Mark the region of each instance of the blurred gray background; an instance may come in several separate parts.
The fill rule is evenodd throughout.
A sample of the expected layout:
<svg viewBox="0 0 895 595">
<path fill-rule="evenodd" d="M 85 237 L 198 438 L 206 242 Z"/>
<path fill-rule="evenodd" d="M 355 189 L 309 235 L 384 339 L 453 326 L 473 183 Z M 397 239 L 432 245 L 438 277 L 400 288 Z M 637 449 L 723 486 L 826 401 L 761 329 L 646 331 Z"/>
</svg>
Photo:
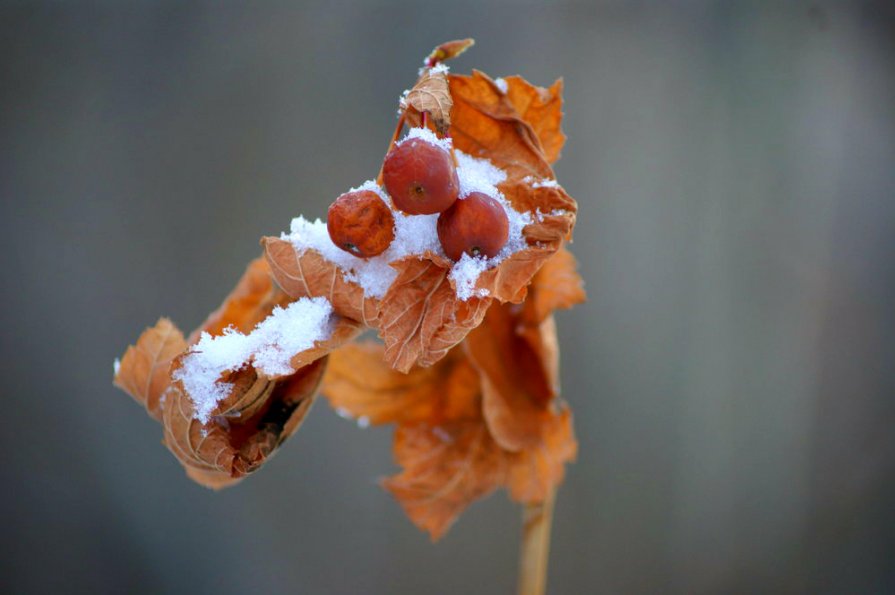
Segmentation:
<svg viewBox="0 0 895 595">
<path fill-rule="evenodd" d="M 3 401 L 0 590 L 7 593 L 512 593 L 515 583 L 520 511 L 501 493 L 473 506 L 440 544 L 431 545 L 375 482 L 392 471 L 389 428 L 360 430 L 318 402 L 307 424 L 260 473 L 219 495 L 192 484 L 160 442 L 160 427 L 111 382 L 113 359 L 163 313 L 188 330 L 219 304 L 258 249 L 259 236 L 281 232 L 296 214 L 319 215 L 340 192 L 376 174 L 395 121 L 396 100 L 433 44 L 470 35 L 479 41 L 452 69 L 523 75 L 540 85 L 565 76 L 568 143 L 556 172 L 581 207 L 574 245 L 591 301 L 560 316 L 564 393 L 574 408 L 581 449 L 558 498 L 550 572 L 551 593 L 895 593 L 895 369 L 895 11 L 885 3 L 406 2 L 357 5 L 254 3 L 103 4 L 18 2 L 0 7 L 0 156 Z"/>
</svg>

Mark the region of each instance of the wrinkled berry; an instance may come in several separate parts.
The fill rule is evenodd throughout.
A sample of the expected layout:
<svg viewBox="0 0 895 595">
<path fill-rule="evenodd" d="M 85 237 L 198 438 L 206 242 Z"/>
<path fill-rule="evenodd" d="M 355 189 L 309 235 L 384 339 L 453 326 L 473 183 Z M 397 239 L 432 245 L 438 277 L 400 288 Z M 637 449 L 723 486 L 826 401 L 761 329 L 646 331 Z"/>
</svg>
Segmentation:
<svg viewBox="0 0 895 595">
<path fill-rule="evenodd" d="M 385 251 L 394 239 L 394 216 L 386 203 L 373 191 L 363 190 L 343 194 L 329 207 L 327 219 L 327 229 L 334 244 L 340 248 L 356 256 L 366 258 L 378 255 Z"/>
</svg>

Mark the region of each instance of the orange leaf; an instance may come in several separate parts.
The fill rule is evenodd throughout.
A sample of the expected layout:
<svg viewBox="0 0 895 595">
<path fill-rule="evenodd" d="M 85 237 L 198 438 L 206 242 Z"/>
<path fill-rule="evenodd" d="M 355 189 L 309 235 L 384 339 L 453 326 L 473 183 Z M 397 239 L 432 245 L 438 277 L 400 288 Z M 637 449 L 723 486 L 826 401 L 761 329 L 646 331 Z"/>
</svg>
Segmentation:
<svg viewBox="0 0 895 595">
<path fill-rule="evenodd" d="M 326 364 L 326 357 L 315 361 L 285 379 L 274 382 L 275 386 L 261 407 L 254 409 L 247 418 L 217 418 L 204 425 L 194 417 L 194 404 L 178 385 L 173 386 L 164 405 L 163 423 L 165 432 L 164 443 L 184 466 L 190 478 L 209 488 L 218 489 L 235 484 L 245 476 L 257 470 L 302 423 L 315 399 Z"/>
<path fill-rule="evenodd" d="M 584 302 L 586 297 L 582 279 L 577 272 L 577 263 L 575 257 L 566 247 L 563 247 L 545 262 L 532 281 L 532 296 L 526 303 L 526 319 L 528 324 L 538 324 L 544 320 L 556 309 L 561 308 L 565 309 Z"/>
<path fill-rule="evenodd" d="M 538 445 L 542 440 L 542 429 L 547 418 L 551 415 L 548 406 L 556 393 L 550 371 L 541 358 L 541 354 L 534 350 L 527 340 L 518 334 L 518 329 L 520 306 L 508 305 L 495 305 L 490 308 L 482 325 L 469 334 L 464 344 L 469 357 L 482 376 L 483 414 L 490 430 L 498 444 L 506 450 L 516 451 Z"/>
<path fill-rule="evenodd" d="M 530 176 L 540 179 L 553 179 L 553 172 L 544 155 L 539 139 L 531 127 L 514 108 L 491 78 L 477 70 L 471 76 L 449 75 L 449 83 L 454 105 L 451 115 L 451 135 L 455 148 L 475 157 L 486 157 L 506 172 L 510 179 L 521 179 Z"/>
<path fill-rule="evenodd" d="M 288 295 L 294 299 L 302 297 L 327 297 L 333 305 L 334 312 L 374 328 L 377 324 L 379 301 L 365 297 L 363 289 L 360 285 L 345 280 L 344 275 L 338 267 L 314 250 L 308 249 L 299 254 L 292 243 L 287 240 L 271 237 L 262 238 L 265 257 L 270 265 L 273 275 L 277 282 Z"/>
<path fill-rule="evenodd" d="M 383 481 L 383 486 L 394 495 L 412 521 L 419 527 L 429 532 L 433 540 L 439 539 L 467 506 L 477 499 L 489 494 L 505 482 L 506 460 L 504 453 L 491 438 L 481 420 L 471 419 L 435 426 L 424 424 L 400 425 L 396 431 L 394 447 L 396 462 L 403 468 L 402 472 Z"/>
<path fill-rule="evenodd" d="M 480 386 L 478 374 L 460 350 L 454 350 L 432 367 L 425 368 L 415 367 L 407 374 L 396 372 L 383 362 L 384 347 L 378 343 L 365 342 L 345 346 L 332 353 L 323 384 L 323 392 L 329 399 L 331 405 L 342 414 L 365 419 L 372 424 L 422 422 L 437 423 L 478 415 Z"/>
<path fill-rule="evenodd" d="M 142 333 L 135 345 L 129 346 L 116 370 L 113 382 L 145 407 L 150 416 L 157 420 L 161 418 L 160 398 L 171 383 L 170 369 L 172 360 L 188 347 L 180 330 L 168 318 L 161 318 L 154 327 L 148 328 Z"/>
<path fill-rule="evenodd" d="M 471 329 L 478 325 L 491 302 L 490 298 L 473 297 L 466 301 L 459 300 L 447 277 L 450 271 L 450 262 L 443 258 L 427 253 L 423 258 L 407 257 L 391 265 L 398 270 L 398 276 L 380 303 L 379 328 L 385 344 L 384 356 L 387 363 L 397 370 L 406 373 L 415 364 L 426 366 L 431 365 L 446 354 L 449 349 L 461 341 Z"/>
<path fill-rule="evenodd" d="M 521 77 L 517 76 L 503 77 L 507 85 L 506 97 L 511 103 L 521 119 L 530 125 L 538 138 L 547 161 L 552 164 L 559 159 L 561 150 L 566 140 L 566 135 L 561 131 L 562 111 L 562 79 L 557 80 L 550 88 L 537 87 L 531 84 Z"/>
<path fill-rule="evenodd" d="M 507 478 L 507 486 L 511 496 L 514 500 L 525 503 L 543 502 L 550 490 L 562 482 L 565 473 L 564 464 L 575 460 L 577 453 L 577 442 L 574 436 L 571 411 L 564 407 L 559 413 L 550 417 L 544 428 L 542 444 L 510 455 L 510 463 Z"/>
<path fill-rule="evenodd" d="M 268 316 L 276 306 L 284 306 L 292 300 L 272 281 L 270 268 L 264 258 L 257 258 L 250 263 L 236 286 L 218 309 L 210 315 L 203 324 L 190 335 L 189 343 L 196 343 L 202 331 L 218 337 L 227 327 L 232 327 L 243 333 L 247 333 Z"/>
</svg>

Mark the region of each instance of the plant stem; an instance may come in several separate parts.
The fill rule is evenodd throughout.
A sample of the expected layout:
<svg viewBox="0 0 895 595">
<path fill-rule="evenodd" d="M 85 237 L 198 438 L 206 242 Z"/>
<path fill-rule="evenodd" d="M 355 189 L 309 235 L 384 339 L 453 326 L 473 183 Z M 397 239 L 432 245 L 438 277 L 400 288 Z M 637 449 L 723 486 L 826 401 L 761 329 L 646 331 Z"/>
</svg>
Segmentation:
<svg viewBox="0 0 895 595">
<path fill-rule="evenodd" d="M 549 558 L 550 535 L 555 495 L 555 490 L 551 488 L 543 502 L 536 504 L 528 504 L 523 506 L 523 531 L 521 547 L 518 586 L 518 595 L 543 595 L 546 591 L 547 573 Z"/>
</svg>

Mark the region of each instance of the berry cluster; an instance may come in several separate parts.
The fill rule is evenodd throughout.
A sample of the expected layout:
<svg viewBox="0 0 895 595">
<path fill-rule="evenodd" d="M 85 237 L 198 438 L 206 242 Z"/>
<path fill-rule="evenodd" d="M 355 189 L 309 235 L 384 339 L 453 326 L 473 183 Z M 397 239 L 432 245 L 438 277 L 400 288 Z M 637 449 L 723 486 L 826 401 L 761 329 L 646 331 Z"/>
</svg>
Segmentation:
<svg viewBox="0 0 895 595">
<path fill-rule="evenodd" d="M 474 192 L 458 201 L 460 184 L 454 159 L 450 152 L 441 147 L 419 138 L 410 138 L 390 150 L 384 161 L 382 172 L 383 183 L 396 208 L 409 215 L 423 215 L 440 213 L 437 223 L 438 237 L 447 256 L 457 262 L 465 252 L 471 256 L 495 257 L 507 242 L 509 230 L 508 218 L 503 208 L 494 198 L 479 192 Z M 341 195 L 329 208 L 327 222 L 328 232 L 335 245 L 356 256 L 367 258 L 378 255 L 385 251 L 394 239 L 394 218 L 389 208 L 376 193 L 368 190 L 358 190 Z"/>
</svg>

